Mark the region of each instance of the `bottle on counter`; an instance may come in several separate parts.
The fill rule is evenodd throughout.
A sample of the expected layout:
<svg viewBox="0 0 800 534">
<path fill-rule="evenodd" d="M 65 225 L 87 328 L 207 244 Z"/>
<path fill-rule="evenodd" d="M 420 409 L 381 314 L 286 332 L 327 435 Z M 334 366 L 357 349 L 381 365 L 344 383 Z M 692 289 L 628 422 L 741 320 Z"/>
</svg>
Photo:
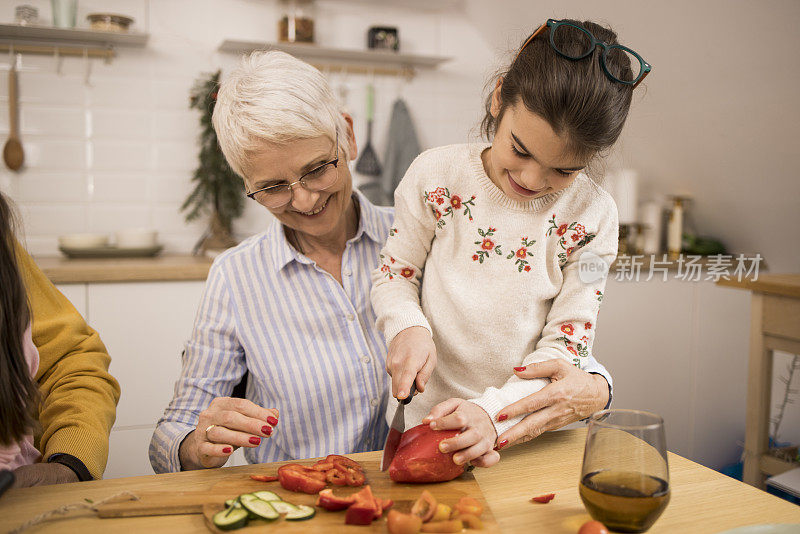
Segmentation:
<svg viewBox="0 0 800 534">
<path fill-rule="evenodd" d="M 684 210 L 684 204 L 687 199 L 687 197 L 675 196 L 670 198 L 672 199 L 672 207 L 670 211 L 667 229 L 667 250 L 669 259 L 676 260 L 680 256 L 682 245 Z"/>
</svg>

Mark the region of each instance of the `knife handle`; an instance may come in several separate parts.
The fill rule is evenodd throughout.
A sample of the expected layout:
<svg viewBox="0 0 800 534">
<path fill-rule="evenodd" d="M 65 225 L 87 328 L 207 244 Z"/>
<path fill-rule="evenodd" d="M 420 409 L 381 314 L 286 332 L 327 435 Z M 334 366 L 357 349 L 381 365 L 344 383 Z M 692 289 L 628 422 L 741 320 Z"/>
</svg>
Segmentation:
<svg viewBox="0 0 800 534">
<path fill-rule="evenodd" d="M 415 380 L 411 385 L 408 396 L 406 398 L 399 401 L 401 404 L 406 405 L 410 403 L 414 396 L 416 392 Z"/>
</svg>

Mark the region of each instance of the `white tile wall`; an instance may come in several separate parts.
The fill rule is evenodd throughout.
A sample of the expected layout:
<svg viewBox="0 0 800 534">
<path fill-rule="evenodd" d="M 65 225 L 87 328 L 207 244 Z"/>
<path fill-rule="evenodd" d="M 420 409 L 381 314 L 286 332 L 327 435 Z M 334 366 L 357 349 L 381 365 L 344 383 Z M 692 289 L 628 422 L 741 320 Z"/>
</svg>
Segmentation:
<svg viewBox="0 0 800 534">
<path fill-rule="evenodd" d="M 238 58 L 215 51 L 223 39 L 275 40 L 278 8 L 275 0 L 167 0 L 149 1 L 149 26 L 146 0 L 82 0 L 79 4 L 79 25 L 91 11 L 118 11 L 135 17 L 135 29 L 151 33 L 146 49 L 121 49 L 111 64 L 95 59 L 88 65 L 89 83 L 85 83 L 87 63 L 84 59 L 23 55 L 19 74 L 23 141 L 27 166 L 18 174 L 0 168 L 0 187 L 22 207 L 27 245 L 36 254 L 56 254 L 56 236 L 64 232 L 107 231 L 128 227 L 150 226 L 158 230 L 169 252 L 189 251 L 205 228 L 204 222 L 186 224 L 178 208 L 191 190 L 190 180 L 197 163 L 198 112 L 188 109 L 190 88 L 201 73 L 230 70 Z M 424 148 L 464 141 L 480 117 L 482 88 L 494 53 L 460 11 L 436 12 L 391 6 L 389 2 L 374 6 L 359 2 L 319 0 L 317 16 L 318 42 L 329 46 L 364 49 L 368 26 L 387 23 L 398 27 L 403 52 L 454 56 L 454 60 L 435 71 L 421 72 L 409 85 L 392 78 L 376 78 L 377 105 L 373 144 L 382 156 L 392 101 L 401 93 L 408 102 Z M 348 105 L 354 116 L 359 144 L 365 144 L 364 96 L 367 76 L 330 76 L 334 88 L 345 84 L 349 89 Z M 253 203 L 234 227 L 241 238 L 264 229 L 271 216 Z M 7 84 L 0 78 L 0 137 L 8 132 Z M 50 18 L 50 1 L 31 0 L 45 22 Z M 0 22 L 11 22 L 14 10 L 10 8 L 0 10 Z M 0 57 L 0 70 L 8 71 L 9 57 Z"/>
</svg>

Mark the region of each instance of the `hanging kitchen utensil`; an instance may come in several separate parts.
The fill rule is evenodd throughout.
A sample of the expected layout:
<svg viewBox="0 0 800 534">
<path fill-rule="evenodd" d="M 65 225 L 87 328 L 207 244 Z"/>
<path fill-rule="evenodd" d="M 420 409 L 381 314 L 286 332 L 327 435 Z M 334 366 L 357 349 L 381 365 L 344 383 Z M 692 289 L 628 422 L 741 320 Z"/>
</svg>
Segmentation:
<svg viewBox="0 0 800 534">
<path fill-rule="evenodd" d="M 371 82 L 367 87 L 367 138 L 366 143 L 356 164 L 355 170 L 362 174 L 370 176 L 379 176 L 382 171 L 380 163 L 374 149 L 371 144 L 372 128 L 374 113 L 374 88 Z"/>
<path fill-rule="evenodd" d="M 22 166 L 24 162 L 24 153 L 19 134 L 18 99 L 18 90 L 16 64 L 16 57 L 12 56 L 8 77 L 9 85 L 8 91 L 9 105 L 9 137 L 5 144 L 3 151 L 3 156 L 6 166 L 13 171 L 18 171 Z"/>
</svg>

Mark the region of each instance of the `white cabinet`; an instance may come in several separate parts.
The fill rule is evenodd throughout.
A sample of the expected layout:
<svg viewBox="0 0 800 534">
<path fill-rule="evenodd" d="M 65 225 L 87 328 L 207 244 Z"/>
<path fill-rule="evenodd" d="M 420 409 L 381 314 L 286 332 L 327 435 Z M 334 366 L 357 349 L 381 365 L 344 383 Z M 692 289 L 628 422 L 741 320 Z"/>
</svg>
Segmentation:
<svg viewBox="0 0 800 534">
<path fill-rule="evenodd" d="M 609 281 L 598 320 L 598 331 L 593 353 L 611 372 L 615 383 L 613 407 L 653 411 L 664 416 L 669 450 L 713 468 L 737 461 L 744 434 L 746 385 L 749 338 L 749 293 L 717 286 L 711 282 L 688 282 L 672 279 L 668 281 L 630 282 Z"/>
<path fill-rule="evenodd" d="M 117 410 L 116 422 L 112 433 L 110 454 L 105 478 L 125 476 L 153 474 L 147 455 L 147 449 L 154 426 L 172 397 L 174 384 L 180 372 L 182 349 L 189 336 L 205 282 L 192 281 L 187 282 L 149 282 L 88 284 L 87 296 L 89 322 L 100 334 L 112 358 L 110 371 L 120 383 L 122 393 Z"/>
</svg>

